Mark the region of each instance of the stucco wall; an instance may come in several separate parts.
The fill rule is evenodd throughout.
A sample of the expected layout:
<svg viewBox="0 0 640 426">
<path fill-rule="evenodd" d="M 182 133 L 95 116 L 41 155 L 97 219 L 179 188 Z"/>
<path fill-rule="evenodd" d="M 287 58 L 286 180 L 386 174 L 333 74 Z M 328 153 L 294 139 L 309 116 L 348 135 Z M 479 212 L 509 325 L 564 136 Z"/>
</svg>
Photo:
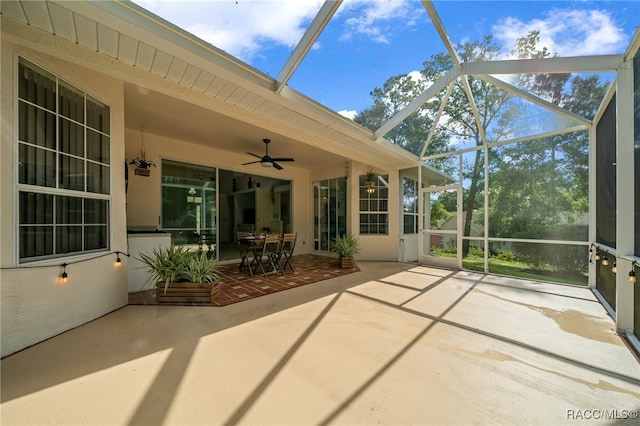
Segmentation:
<svg viewBox="0 0 640 426">
<path fill-rule="evenodd" d="M 347 200 L 348 216 L 347 231 L 357 237 L 360 242 L 361 250 L 354 258 L 358 260 L 391 261 L 399 260 L 399 235 L 400 205 L 397 201 L 400 195 L 399 190 L 398 171 L 377 169 L 373 171 L 383 175 L 389 175 L 389 233 L 385 235 L 360 235 L 359 228 L 359 175 L 364 175 L 370 169 L 368 165 L 354 161 L 350 161 L 348 167 L 343 163 L 313 171 L 311 182 L 335 178 L 348 175 L 347 184 Z M 313 202 L 311 193 L 311 203 Z M 417 252 L 417 245 L 415 251 Z"/>
<path fill-rule="evenodd" d="M 61 48 L 59 42 L 28 27 L 23 29 L 26 34 L 40 39 L 38 44 L 30 43 L 10 34 L 1 33 L 0 109 L 2 125 L 0 155 L 1 172 L 0 194 L 1 198 L 0 279 L 1 323 L 1 355 L 5 356 L 50 337 L 90 321 L 127 304 L 127 288 L 126 257 L 122 267 L 115 267 L 115 254 L 89 260 L 95 256 L 78 256 L 18 266 L 16 230 L 17 195 L 15 170 L 17 125 L 14 110 L 16 103 L 15 76 L 17 72 L 17 55 L 19 54 L 108 105 L 111 109 L 111 186 L 112 190 L 111 211 L 111 251 L 126 251 L 126 233 L 123 165 L 124 159 L 124 95 L 122 82 L 89 70 L 73 62 L 74 50 L 81 49 L 68 42 L 60 53 L 65 59 L 51 57 L 43 52 Z M 63 262 L 68 264 L 69 281 L 63 285 L 58 280 Z"/>
<path fill-rule="evenodd" d="M 349 189 L 352 196 L 349 205 L 350 217 L 348 218 L 350 225 L 351 232 L 360 239 L 361 249 L 359 254 L 353 257 L 357 260 L 390 261 L 396 261 L 398 257 L 399 225 L 399 210 L 397 201 L 400 196 L 399 192 L 398 171 L 391 171 L 375 169 L 373 171 L 382 175 L 388 174 L 389 180 L 389 186 L 388 221 L 389 231 L 387 235 L 359 235 L 359 175 L 365 175 L 369 169 L 369 166 L 355 162 L 353 162 L 351 170 L 351 176 L 348 182 Z"/>
<path fill-rule="evenodd" d="M 312 233 L 312 212 L 311 207 L 312 189 L 308 171 L 289 164 L 281 170 L 263 168 L 256 164 L 253 168 L 239 167 L 247 160 L 246 156 L 235 154 L 196 144 L 147 133 L 144 133 L 144 139 L 146 158 L 158 164 L 164 159 L 246 173 L 254 170 L 257 176 L 263 176 L 292 181 L 292 231 L 298 233 L 298 241 L 296 245 L 296 254 L 308 253 L 311 249 Z M 161 168 L 151 168 L 151 175 L 147 177 L 137 176 L 130 170 L 127 198 L 127 219 L 129 226 L 159 228 L 161 212 Z M 130 159 L 139 155 L 141 140 L 141 129 L 126 129 L 126 158 Z"/>
</svg>

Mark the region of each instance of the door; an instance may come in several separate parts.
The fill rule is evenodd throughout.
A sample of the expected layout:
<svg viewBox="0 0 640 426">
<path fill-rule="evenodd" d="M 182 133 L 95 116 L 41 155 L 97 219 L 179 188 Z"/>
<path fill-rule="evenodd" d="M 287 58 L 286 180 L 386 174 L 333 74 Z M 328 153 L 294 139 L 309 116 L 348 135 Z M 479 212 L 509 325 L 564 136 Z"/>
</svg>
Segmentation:
<svg viewBox="0 0 640 426">
<path fill-rule="evenodd" d="M 344 235 L 346 231 L 346 178 L 338 178 L 314 182 L 314 250 L 323 252 L 330 251 L 332 242 L 335 237 Z"/>
<path fill-rule="evenodd" d="M 461 254 L 462 240 L 460 232 L 462 228 L 462 218 L 458 211 L 457 205 L 461 205 L 461 194 L 458 187 L 429 187 L 421 190 L 420 220 L 421 233 L 419 252 L 421 264 L 454 268 L 462 268 L 462 258 Z"/>
</svg>

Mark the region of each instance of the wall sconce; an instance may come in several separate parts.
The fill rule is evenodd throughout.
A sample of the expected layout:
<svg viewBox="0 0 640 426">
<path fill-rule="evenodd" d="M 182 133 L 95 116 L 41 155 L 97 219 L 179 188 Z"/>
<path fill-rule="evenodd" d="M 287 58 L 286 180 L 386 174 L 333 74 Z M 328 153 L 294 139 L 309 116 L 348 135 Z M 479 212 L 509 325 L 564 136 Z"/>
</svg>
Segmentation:
<svg viewBox="0 0 640 426">
<path fill-rule="evenodd" d="M 126 257 L 130 257 L 130 254 L 118 251 L 115 252 L 116 256 L 115 266 L 118 267 L 119 267 L 122 265 L 122 261 L 120 255 L 121 254 L 125 255 Z"/>
<path fill-rule="evenodd" d="M 68 275 L 66 271 L 67 263 L 64 263 L 61 265 L 63 269 L 62 275 L 61 273 L 60 278 L 61 283 L 66 284 L 68 280 Z"/>
</svg>

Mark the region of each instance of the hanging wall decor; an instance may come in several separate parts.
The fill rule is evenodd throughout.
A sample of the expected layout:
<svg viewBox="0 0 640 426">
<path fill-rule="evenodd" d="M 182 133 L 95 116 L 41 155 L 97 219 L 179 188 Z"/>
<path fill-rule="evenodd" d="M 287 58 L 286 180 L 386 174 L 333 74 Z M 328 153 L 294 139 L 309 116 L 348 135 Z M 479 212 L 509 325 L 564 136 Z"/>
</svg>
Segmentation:
<svg viewBox="0 0 640 426">
<path fill-rule="evenodd" d="M 144 144 L 144 132 L 142 127 L 141 129 L 141 143 L 140 156 L 133 159 L 129 164 L 136 166 L 135 175 L 143 176 L 147 177 L 150 176 L 150 167 L 156 167 L 154 162 L 146 159 L 146 152 Z"/>
</svg>

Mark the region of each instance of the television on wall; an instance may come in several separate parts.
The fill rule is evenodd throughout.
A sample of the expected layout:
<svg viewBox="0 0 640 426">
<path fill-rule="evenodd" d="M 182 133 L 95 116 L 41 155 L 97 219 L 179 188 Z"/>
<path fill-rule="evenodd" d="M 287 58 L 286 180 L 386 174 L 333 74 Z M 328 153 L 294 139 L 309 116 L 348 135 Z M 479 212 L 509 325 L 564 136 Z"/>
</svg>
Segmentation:
<svg viewBox="0 0 640 426">
<path fill-rule="evenodd" d="M 245 208 L 243 211 L 243 223 L 246 224 L 255 224 L 256 222 L 256 209 L 254 208 Z"/>
</svg>

